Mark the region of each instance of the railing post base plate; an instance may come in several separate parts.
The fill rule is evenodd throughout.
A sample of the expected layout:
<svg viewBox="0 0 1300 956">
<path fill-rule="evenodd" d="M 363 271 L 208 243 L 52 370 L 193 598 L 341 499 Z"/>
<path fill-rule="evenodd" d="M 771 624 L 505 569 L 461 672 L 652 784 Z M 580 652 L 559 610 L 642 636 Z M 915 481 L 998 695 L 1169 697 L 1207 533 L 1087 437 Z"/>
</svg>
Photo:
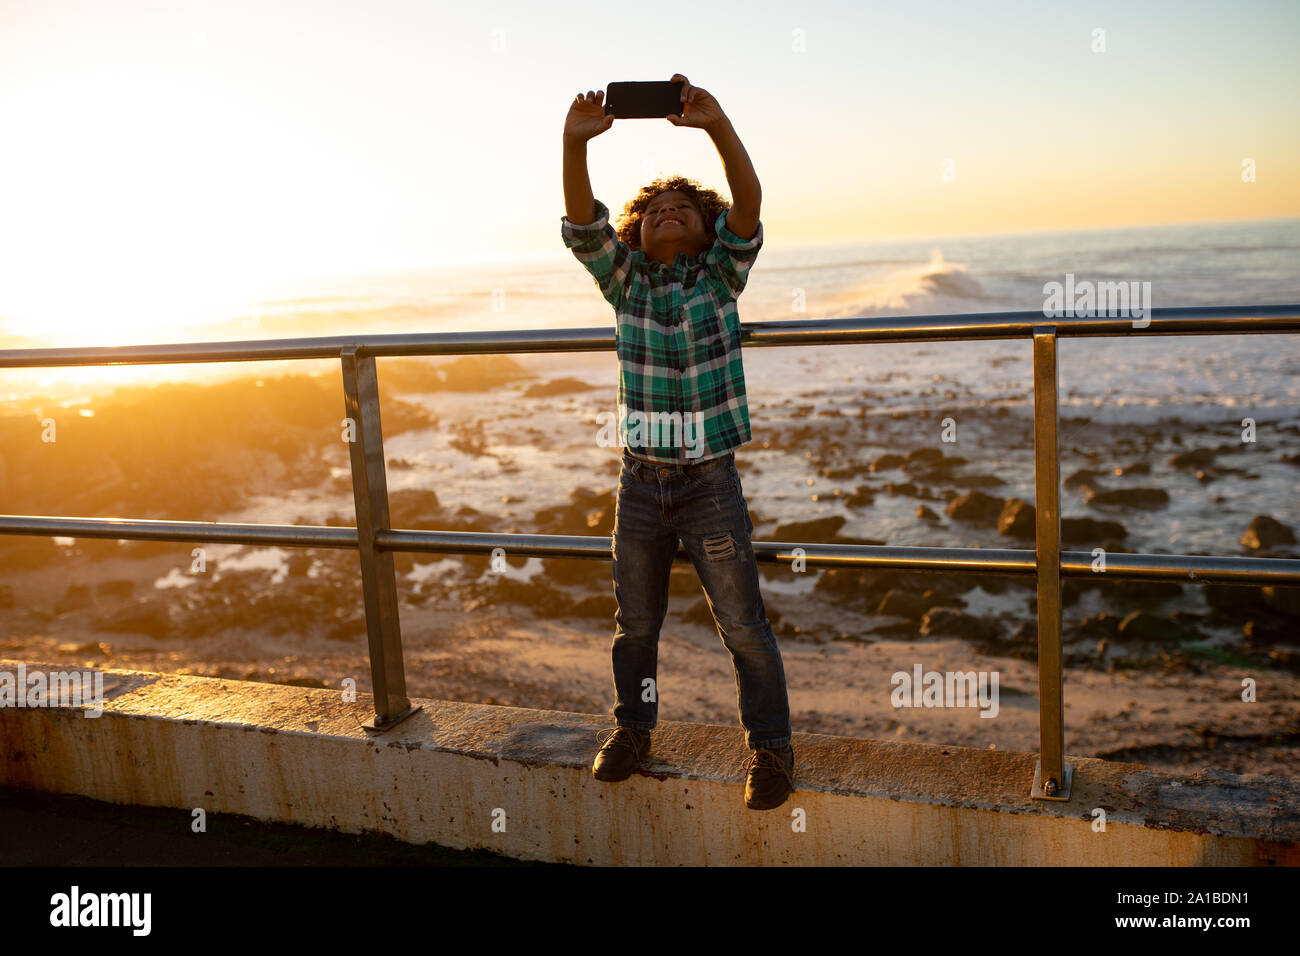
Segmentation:
<svg viewBox="0 0 1300 956">
<path fill-rule="evenodd" d="M 1032 799 L 1066 801 L 1070 799 L 1073 767 L 1068 764 L 1063 764 L 1063 774 L 1064 780 L 1054 794 L 1049 795 L 1044 792 L 1044 782 L 1042 778 L 1042 768 L 1041 760 L 1036 763 L 1035 772 L 1030 795 Z"/>
<path fill-rule="evenodd" d="M 381 724 L 376 723 L 380 716 L 372 714 L 370 718 L 362 723 L 363 729 L 370 734 L 378 734 L 386 732 L 392 729 L 400 723 L 421 709 L 423 705 L 414 705 L 399 713 L 396 717 Z"/>
</svg>

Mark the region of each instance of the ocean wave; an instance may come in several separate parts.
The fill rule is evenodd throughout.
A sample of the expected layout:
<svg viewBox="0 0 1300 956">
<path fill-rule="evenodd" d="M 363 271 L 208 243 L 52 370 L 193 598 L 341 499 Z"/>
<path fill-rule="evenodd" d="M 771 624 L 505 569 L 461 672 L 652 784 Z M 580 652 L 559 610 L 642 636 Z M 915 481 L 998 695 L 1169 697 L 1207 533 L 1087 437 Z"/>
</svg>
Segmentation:
<svg viewBox="0 0 1300 956">
<path fill-rule="evenodd" d="M 932 314 L 969 312 L 971 300 L 986 301 L 993 298 L 978 280 L 967 273 L 965 265 L 946 261 L 940 248 L 934 248 L 929 262 L 896 271 L 884 277 L 866 282 L 839 296 L 829 307 L 831 313 L 826 317 L 863 317 L 875 314 Z"/>
</svg>

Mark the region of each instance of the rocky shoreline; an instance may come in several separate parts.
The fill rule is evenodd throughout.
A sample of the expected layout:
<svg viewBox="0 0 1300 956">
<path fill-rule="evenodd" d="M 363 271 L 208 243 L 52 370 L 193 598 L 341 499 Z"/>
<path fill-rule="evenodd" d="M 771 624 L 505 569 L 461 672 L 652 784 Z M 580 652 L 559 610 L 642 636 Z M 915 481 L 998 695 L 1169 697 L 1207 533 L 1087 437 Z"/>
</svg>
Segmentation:
<svg viewBox="0 0 1300 956">
<path fill-rule="evenodd" d="M 369 686 L 357 558 L 349 551 L 287 549 L 263 568 L 241 566 L 234 553 L 194 574 L 190 544 L 79 539 L 69 548 L 44 538 L 6 537 L 0 541 L 0 615 L 7 654 L 333 687 L 344 673 Z M 873 416 L 870 391 L 822 409 L 817 394 L 753 405 L 756 439 L 736 456 L 759 540 L 1032 548 L 1033 525 L 1031 427 L 1023 412 L 990 402 L 963 410 L 961 443 L 916 440 L 944 417 L 928 409 Z M 206 521 L 246 505 L 251 496 L 350 490 L 345 449 L 337 437 L 342 395 L 332 381 L 290 377 L 146 394 L 133 392 L 97 405 L 92 419 L 60 414 L 57 451 L 31 440 L 32 414 L 0 418 L 5 451 L 0 479 L 9 514 L 104 514 Z M 1300 766 L 1300 589 L 1121 581 L 1100 576 L 1063 582 L 1065 683 L 1102 687 L 1124 673 L 1153 687 L 1172 680 L 1209 688 L 1227 701 L 1244 674 L 1273 683 L 1280 710 L 1259 710 L 1245 723 L 1222 702 L 1220 722 L 1202 720 L 1202 743 L 1243 733 L 1256 746 L 1226 746 L 1220 764 L 1211 745 L 1189 748 L 1187 719 L 1152 738 L 1075 740 L 1099 754 L 1292 773 Z M 413 692 L 522 706 L 605 712 L 614 606 L 607 562 L 507 556 L 507 573 L 492 573 L 487 555 L 397 554 L 396 558 Z M 787 565 L 761 564 L 767 610 L 785 652 L 820 673 L 846 654 L 883 667 L 939 647 L 1020 668 L 1037 660 L 1033 579 L 1014 576 L 793 569 Z M 1300 425 L 1271 423 L 1266 452 L 1217 439 L 1213 426 L 1131 425 L 1121 432 L 1078 416 L 1062 421 L 1063 537 L 1067 550 L 1160 553 L 1150 531 L 1200 487 L 1215 506 L 1215 487 L 1300 477 Z M 393 528 L 603 536 L 613 532 L 616 451 L 602 483 L 574 474 L 568 489 L 536 487 L 475 508 L 428 488 L 402 488 L 389 493 Z M 533 400 L 561 404 L 591 388 L 579 379 L 537 382 L 514 362 L 459 359 L 430 376 L 428 362 L 397 364 L 383 375 L 385 437 L 443 427 L 470 454 L 490 455 L 487 424 L 442 420 L 410 396 L 419 392 L 528 388 Z M 697 578 L 689 565 L 676 565 L 670 579 L 669 631 L 683 630 L 716 672 L 730 670 Z M 1300 559 L 1294 513 L 1256 513 L 1229 530 L 1234 546 L 1213 553 Z M 815 703 L 800 710 L 799 729 L 882 733 L 904 724 L 875 696 L 871 704 Z M 499 641 L 519 652 L 515 629 L 552 635 L 554 653 L 583 677 L 572 679 L 544 652 L 481 661 L 478 650 Z M 695 688 L 699 718 L 734 723 L 734 704 L 711 688 Z M 352 514 L 334 511 L 323 518 L 304 512 L 291 523 L 351 526 Z M 945 742 L 942 724 L 923 732 Z M 408 464 L 393 458 L 390 476 Z"/>
</svg>

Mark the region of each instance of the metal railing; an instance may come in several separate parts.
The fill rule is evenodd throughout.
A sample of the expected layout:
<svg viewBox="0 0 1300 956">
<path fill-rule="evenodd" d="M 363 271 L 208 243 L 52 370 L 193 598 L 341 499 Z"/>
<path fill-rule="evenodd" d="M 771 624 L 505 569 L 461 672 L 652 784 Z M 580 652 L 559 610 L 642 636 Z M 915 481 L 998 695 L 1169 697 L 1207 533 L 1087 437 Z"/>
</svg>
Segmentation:
<svg viewBox="0 0 1300 956">
<path fill-rule="evenodd" d="M 574 329 L 347 336 L 112 347 L 0 350 L 0 368 L 155 364 L 338 358 L 342 363 L 345 413 L 356 429 L 350 448 L 356 528 L 94 518 L 0 515 L 0 534 L 148 540 L 196 541 L 358 550 L 360 558 L 375 712 L 366 725 L 373 732 L 384 732 L 414 711 L 406 692 L 393 553 L 398 552 L 489 554 L 497 547 L 521 555 L 611 560 L 611 538 L 405 530 L 390 528 L 376 368 L 376 357 L 613 350 L 616 338 L 610 329 Z M 807 566 L 1037 576 L 1040 757 L 1030 795 L 1040 799 L 1068 800 L 1072 770 L 1064 761 L 1061 637 L 1061 578 L 1091 575 L 1092 553 L 1061 551 L 1057 342 L 1066 337 L 1300 332 L 1300 305 L 1152 309 L 1145 328 L 1117 317 L 1050 318 L 1037 311 L 865 319 L 803 320 L 743 324 L 742 344 L 749 347 L 1031 338 L 1033 346 L 1036 541 L 1034 551 L 752 542 L 757 561 L 790 564 L 797 548 Z M 1258 585 L 1300 585 L 1300 560 L 1115 553 L 1106 557 L 1106 575 L 1111 578 Z M 675 561 L 690 560 L 680 547 Z"/>
</svg>

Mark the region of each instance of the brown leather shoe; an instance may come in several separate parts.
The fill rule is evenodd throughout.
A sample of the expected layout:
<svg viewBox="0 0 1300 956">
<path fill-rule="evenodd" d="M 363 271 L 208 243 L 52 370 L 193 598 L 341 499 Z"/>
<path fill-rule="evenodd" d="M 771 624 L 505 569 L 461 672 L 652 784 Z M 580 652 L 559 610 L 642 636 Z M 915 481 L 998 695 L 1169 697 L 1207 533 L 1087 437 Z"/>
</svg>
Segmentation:
<svg viewBox="0 0 1300 956">
<path fill-rule="evenodd" d="M 597 733 L 597 739 L 603 743 L 593 763 L 592 772 L 597 779 L 607 782 L 617 782 L 627 779 L 642 763 L 648 755 L 650 744 L 650 732 L 621 727 Z M 602 739 L 603 734 L 609 735 Z"/>
<path fill-rule="evenodd" d="M 793 790 L 794 759 L 792 746 L 787 746 L 778 750 L 758 749 L 753 751 L 746 763 L 747 778 L 745 790 L 745 804 L 751 810 L 767 810 L 781 806 Z"/>
</svg>

